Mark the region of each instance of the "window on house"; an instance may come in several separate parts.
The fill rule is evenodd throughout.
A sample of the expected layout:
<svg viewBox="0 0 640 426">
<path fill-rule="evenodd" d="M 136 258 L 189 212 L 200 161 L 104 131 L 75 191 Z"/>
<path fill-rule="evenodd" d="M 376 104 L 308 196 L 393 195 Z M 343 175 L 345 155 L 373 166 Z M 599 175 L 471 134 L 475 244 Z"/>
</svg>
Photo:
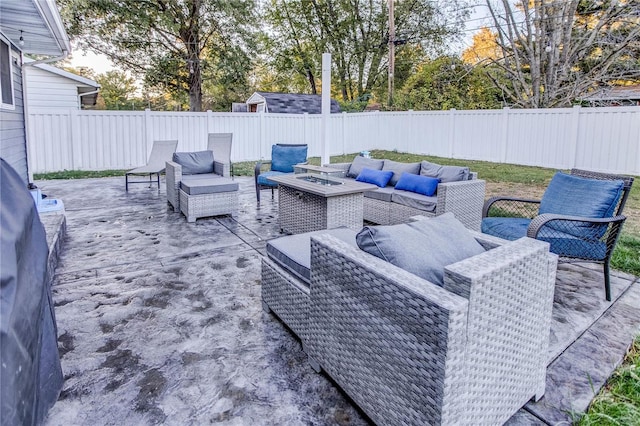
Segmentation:
<svg viewBox="0 0 640 426">
<path fill-rule="evenodd" d="M 8 43 L 1 39 L 0 40 L 0 76 L 1 98 L 1 106 L 5 108 L 8 107 L 13 107 L 13 86 L 11 70 L 11 51 Z"/>
</svg>

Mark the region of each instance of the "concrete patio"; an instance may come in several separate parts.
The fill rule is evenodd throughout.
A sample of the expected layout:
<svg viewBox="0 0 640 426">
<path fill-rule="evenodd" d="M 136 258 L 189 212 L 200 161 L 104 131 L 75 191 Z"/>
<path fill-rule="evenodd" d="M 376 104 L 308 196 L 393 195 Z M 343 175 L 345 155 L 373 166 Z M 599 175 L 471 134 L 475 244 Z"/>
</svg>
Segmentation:
<svg viewBox="0 0 640 426">
<path fill-rule="evenodd" d="M 315 373 L 309 365 L 298 341 L 276 318 L 262 311 L 260 296 L 260 259 L 265 253 L 266 240 L 279 236 L 276 201 L 264 190 L 261 206 L 256 205 L 253 178 L 235 177 L 240 184 L 240 211 L 234 216 L 199 219 L 193 225 L 167 207 L 164 182 L 159 190 L 136 184 L 126 193 L 123 178 L 112 178 L 35 182 L 46 195 L 65 201 L 66 230 L 61 215 L 43 214 L 50 244 L 58 258 L 53 287 L 60 353 L 65 382 L 60 398 L 49 414 L 48 425 L 93 424 L 191 424 L 218 423 L 237 425 L 333 424 L 348 425 L 369 424 L 368 420 L 325 375 Z M 530 402 L 507 423 L 513 425 L 570 424 L 573 413 L 584 411 L 593 397 L 621 361 L 626 349 L 640 330 L 640 287 L 638 277 L 614 271 L 612 275 L 613 303 L 605 302 L 601 267 L 594 265 L 563 265 L 558 271 L 545 397 L 537 403 Z"/>
</svg>

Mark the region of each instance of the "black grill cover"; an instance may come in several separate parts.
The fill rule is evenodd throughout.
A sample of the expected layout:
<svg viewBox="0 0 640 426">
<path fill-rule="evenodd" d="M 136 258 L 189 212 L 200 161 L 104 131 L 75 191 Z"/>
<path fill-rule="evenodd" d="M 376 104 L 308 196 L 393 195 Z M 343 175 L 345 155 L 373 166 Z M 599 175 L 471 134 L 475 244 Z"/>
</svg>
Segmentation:
<svg viewBox="0 0 640 426">
<path fill-rule="evenodd" d="M 47 268 L 48 250 L 45 233 L 32 197 L 17 172 L 0 158 L 0 237 L 1 241 L 0 264 L 0 422 L 4 425 L 26 425 L 42 423 L 49 409 L 58 398 L 63 381 L 57 345 L 57 333 L 52 301 L 50 284 L 47 280 Z"/>
</svg>

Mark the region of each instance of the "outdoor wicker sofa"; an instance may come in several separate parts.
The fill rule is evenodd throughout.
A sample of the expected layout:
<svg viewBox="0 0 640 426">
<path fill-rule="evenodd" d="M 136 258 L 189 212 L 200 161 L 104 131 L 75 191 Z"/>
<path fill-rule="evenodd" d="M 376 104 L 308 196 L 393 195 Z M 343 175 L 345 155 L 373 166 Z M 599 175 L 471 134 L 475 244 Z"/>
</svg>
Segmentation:
<svg viewBox="0 0 640 426">
<path fill-rule="evenodd" d="M 443 288 L 360 249 L 351 241 L 355 231 L 344 228 L 285 237 L 293 241 L 292 254 L 294 268 L 284 267 L 267 247 L 269 256 L 262 259 L 262 294 L 265 311 L 275 313 L 300 339 L 311 364 L 317 371 L 324 370 L 376 424 L 408 424 L 491 425 L 504 423 L 531 398 L 541 399 L 545 389 L 546 362 L 557 261 L 546 243 L 527 238 L 509 242 L 498 238 L 469 231 L 487 251 L 445 267 Z M 306 273 L 301 246 L 305 236 L 309 247 Z"/>
<path fill-rule="evenodd" d="M 364 193 L 364 220 L 381 225 L 388 225 L 408 222 L 415 215 L 437 216 L 450 211 L 468 228 L 476 231 L 480 230 L 485 192 L 485 181 L 478 179 L 477 173 L 469 171 L 468 167 L 450 166 L 443 166 L 426 161 L 418 163 L 402 163 L 386 159 L 378 160 L 357 156 L 352 163 L 342 163 L 326 164 L 327 167 L 344 170 L 346 178 L 356 178 L 362 172 L 363 168 L 394 172 L 388 184 L 382 188 Z M 440 180 L 435 193 L 431 196 L 395 188 L 403 173 L 436 178 Z"/>
</svg>

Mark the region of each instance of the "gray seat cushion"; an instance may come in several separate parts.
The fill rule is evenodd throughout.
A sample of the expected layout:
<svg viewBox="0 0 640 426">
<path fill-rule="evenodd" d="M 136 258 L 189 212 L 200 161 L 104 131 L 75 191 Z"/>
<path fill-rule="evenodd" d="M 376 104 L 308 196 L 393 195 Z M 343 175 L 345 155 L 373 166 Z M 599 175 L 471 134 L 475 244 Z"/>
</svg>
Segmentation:
<svg viewBox="0 0 640 426">
<path fill-rule="evenodd" d="M 469 179 L 469 174 L 470 172 L 468 167 L 454 166 L 445 166 L 433 163 L 423 160 L 421 163 L 420 175 L 439 178 L 441 183 L 464 181 Z"/>
<path fill-rule="evenodd" d="M 428 212 L 435 213 L 437 202 L 437 196 L 428 196 L 411 191 L 399 190 L 395 189 L 392 194 L 391 201 L 396 203 Z"/>
<path fill-rule="evenodd" d="M 190 152 L 175 152 L 173 155 L 173 161 L 181 165 L 183 175 L 188 175 L 206 173 L 212 173 L 214 170 L 214 159 L 212 151 L 204 150 L 206 151 Z"/>
<path fill-rule="evenodd" d="M 356 238 L 358 246 L 363 250 L 395 265 L 424 279 L 440 286 L 444 285 L 444 267 L 481 253 L 485 251 L 461 222 L 456 219 L 452 213 L 446 213 L 439 216 L 405 224 L 386 226 L 366 226 L 358 233 Z"/>
<path fill-rule="evenodd" d="M 374 199 L 387 202 L 391 202 L 392 198 L 392 194 L 394 193 L 394 188 L 388 185 L 387 187 L 375 189 L 376 190 L 365 191 L 362 196 Z"/>
<path fill-rule="evenodd" d="M 238 183 L 226 178 L 220 177 L 210 177 L 207 179 L 192 179 L 182 180 L 180 183 L 180 188 L 186 193 L 190 195 L 197 195 L 217 193 L 236 191 L 239 189 Z"/>
<path fill-rule="evenodd" d="M 357 247 L 356 242 L 356 231 L 345 227 L 327 230 L 323 230 L 281 237 L 268 241 L 266 248 L 268 257 L 281 267 L 296 277 L 307 286 L 310 284 L 310 240 L 312 235 L 329 234 Z"/>
<path fill-rule="evenodd" d="M 420 173 L 421 163 L 406 163 L 398 162 L 390 160 L 384 160 L 384 162 L 382 170 L 384 171 L 388 170 L 393 172 L 393 173 L 388 185 L 395 186 L 403 173 L 410 173 L 416 175 Z"/>
<path fill-rule="evenodd" d="M 384 160 L 379 160 L 357 156 L 356 156 L 351 164 L 348 171 L 346 175 L 348 177 L 356 178 L 362 171 L 362 169 L 366 168 L 374 170 L 381 170 L 384 164 Z"/>
</svg>

